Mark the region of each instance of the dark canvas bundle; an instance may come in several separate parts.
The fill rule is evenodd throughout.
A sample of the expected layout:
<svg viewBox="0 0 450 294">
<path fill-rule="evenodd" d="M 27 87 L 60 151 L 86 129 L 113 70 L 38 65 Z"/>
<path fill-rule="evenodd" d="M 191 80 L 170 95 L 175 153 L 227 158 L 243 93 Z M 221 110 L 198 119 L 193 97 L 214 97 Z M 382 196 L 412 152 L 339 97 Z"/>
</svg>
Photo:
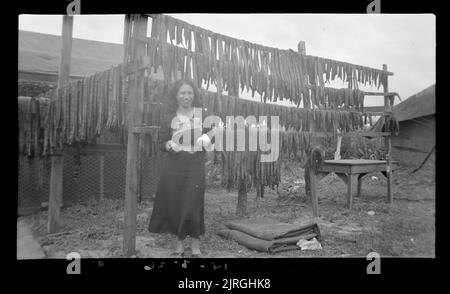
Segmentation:
<svg viewBox="0 0 450 294">
<path fill-rule="evenodd" d="M 297 225 L 281 222 L 268 218 L 260 218 L 258 219 L 247 219 L 230 221 L 224 224 L 228 228 L 218 232 L 219 236 L 237 241 L 240 244 L 250 249 L 262 252 L 274 253 L 284 251 L 300 249 L 296 244 L 300 239 L 308 240 L 315 238 L 319 241 L 321 241 L 321 236 L 319 228 L 317 224 L 303 225 Z"/>
</svg>

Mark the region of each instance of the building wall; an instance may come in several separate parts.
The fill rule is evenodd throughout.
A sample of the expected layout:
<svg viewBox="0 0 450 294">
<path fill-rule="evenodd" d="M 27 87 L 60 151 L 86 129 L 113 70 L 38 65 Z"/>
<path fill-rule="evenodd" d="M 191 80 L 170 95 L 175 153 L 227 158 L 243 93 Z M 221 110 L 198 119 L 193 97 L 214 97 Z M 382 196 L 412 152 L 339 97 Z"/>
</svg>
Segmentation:
<svg viewBox="0 0 450 294">
<path fill-rule="evenodd" d="M 420 165 L 434 145 L 436 140 L 435 121 L 435 116 L 432 115 L 399 122 L 400 128 L 399 136 L 392 136 L 393 158 L 406 165 L 416 166 Z"/>
</svg>

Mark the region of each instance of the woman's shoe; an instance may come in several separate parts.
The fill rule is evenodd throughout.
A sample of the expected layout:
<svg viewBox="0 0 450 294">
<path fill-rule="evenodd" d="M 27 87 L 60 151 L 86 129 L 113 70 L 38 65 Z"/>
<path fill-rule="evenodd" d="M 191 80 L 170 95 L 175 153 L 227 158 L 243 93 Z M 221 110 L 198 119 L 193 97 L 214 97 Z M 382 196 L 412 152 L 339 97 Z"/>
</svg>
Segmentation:
<svg viewBox="0 0 450 294">
<path fill-rule="evenodd" d="M 174 252 L 173 251 L 171 255 L 174 255 L 182 257 L 184 254 L 184 246 L 182 240 L 176 240 L 176 246 L 175 246 L 176 248 Z"/>
<path fill-rule="evenodd" d="M 198 258 L 202 256 L 201 252 L 196 252 L 198 253 L 192 253 L 192 258 Z"/>
<path fill-rule="evenodd" d="M 200 250 L 199 247 L 199 239 L 195 238 L 192 238 L 191 245 L 192 258 L 193 257 L 200 257 L 202 255 Z"/>
<path fill-rule="evenodd" d="M 175 257 L 176 257 L 180 258 L 184 256 L 184 252 L 174 251 L 170 253 L 170 256 Z"/>
</svg>

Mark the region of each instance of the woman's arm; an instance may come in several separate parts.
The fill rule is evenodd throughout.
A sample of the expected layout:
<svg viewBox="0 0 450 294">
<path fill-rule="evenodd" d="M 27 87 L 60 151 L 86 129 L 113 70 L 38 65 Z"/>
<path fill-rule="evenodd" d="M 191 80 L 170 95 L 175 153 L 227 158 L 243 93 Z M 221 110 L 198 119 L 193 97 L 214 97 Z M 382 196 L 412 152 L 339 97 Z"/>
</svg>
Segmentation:
<svg viewBox="0 0 450 294">
<path fill-rule="evenodd" d="M 165 114 L 161 122 L 161 126 L 159 134 L 159 146 L 160 150 L 164 152 L 168 152 L 167 145 L 167 144 L 171 139 L 172 135 L 171 124 L 172 116 L 168 114 Z"/>
</svg>

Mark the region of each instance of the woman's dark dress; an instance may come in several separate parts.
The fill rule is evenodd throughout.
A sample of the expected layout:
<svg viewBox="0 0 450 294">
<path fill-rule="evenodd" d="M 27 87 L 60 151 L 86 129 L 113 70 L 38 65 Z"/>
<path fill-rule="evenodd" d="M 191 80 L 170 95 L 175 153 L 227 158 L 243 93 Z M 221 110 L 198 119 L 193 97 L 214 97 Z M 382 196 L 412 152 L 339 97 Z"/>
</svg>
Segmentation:
<svg viewBox="0 0 450 294">
<path fill-rule="evenodd" d="M 176 153 L 168 153 L 162 161 L 160 177 L 156 192 L 153 210 L 148 230 L 154 233 L 170 233 L 183 240 L 188 235 L 197 238 L 205 233 L 204 219 L 205 172 L 205 151 L 197 151 L 192 154 L 185 151 L 180 151 Z M 164 118 L 161 125 L 159 140 L 161 150 L 166 151 L 165 146 L 166 142 L 172 138 L 173 131 L 171 127 L 172 118 L 176 116 L 174 112 Z M 192 135 L 192 144 L 195 142 Z M 205 133 L 210 130 L 202 130 Z"/>
</svg>

